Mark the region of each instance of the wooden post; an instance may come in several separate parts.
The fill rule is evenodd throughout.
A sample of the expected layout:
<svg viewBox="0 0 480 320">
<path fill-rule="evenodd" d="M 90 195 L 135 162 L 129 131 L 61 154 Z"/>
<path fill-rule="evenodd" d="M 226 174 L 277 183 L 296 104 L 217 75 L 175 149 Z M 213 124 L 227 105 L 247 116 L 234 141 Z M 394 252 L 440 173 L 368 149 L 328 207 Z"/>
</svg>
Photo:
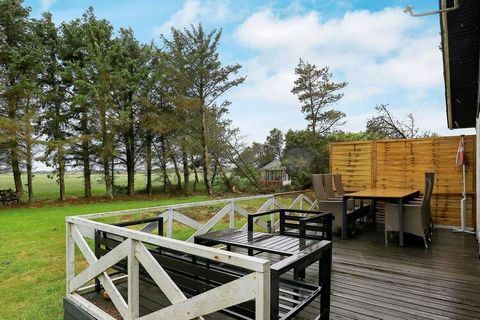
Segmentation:
<svg viewBox="0 0 480 320">
<path fill-rule="evenodd" d="M 236 228 L 235 227 L 235 207 L 234 200 L 232 200 L 230 206 L 231 206 L 229 214 L 229 227 L 232 229 Z"/>
<path fill-rule="evenodd" d="M 130 245 L 128 257 L 128 314 L 129 320 L 133 320 L 139 318 L 139 262 L 135 254 L 136 245 L 137 241 L 133 240 L 130 240 Z"/>
<path fill-rule="evenodd" d="M 66 292 L 67 294 L 72 293 L 70 289 L 70 282 L 75 276 L 75 243 L 73 237 L 72 239 L 71 230 L 71 223 L 67 222 L 66 223 Z"/>
<path fill-rule="evenodd" d="M 168 210 L 167 228 L 167 237 L 170 238 L 172 237 L 173 231 L 173 208 L 170 206 Z"/>
<path fill-rule="evenodd" d="M 270 286 L 270 269 L 262 273 L 260 272 L 256 272 L 257 278 L 256 276 L 256 281 L 257 285 L 256 288 L 255 311 L 255 319 L 258 320 L 270 319 L 270 310 L 271 306 L 270 301 L 270 291 L 271 293 Z"/>
<path fill-rule="evenodd" d="M 280 318 L 279 317 L 279 300 L 280 290 L 279 285 L 280 275 L 278 271 L 276 270 L 270 270 L 270 306 L 271 318 L 276 319 Z"/>
<path fill-rule="evenodd" d="M 322 289 L 321 291 L 320 304 L 320 319 L 329 319 L 330 311 L 331 282 L 331 276 L 332 254 L 332 248 L 330 244 L 330 248 L 322 253 L 322 256 L 319 263 L 319 283 Z"/>
</svg>

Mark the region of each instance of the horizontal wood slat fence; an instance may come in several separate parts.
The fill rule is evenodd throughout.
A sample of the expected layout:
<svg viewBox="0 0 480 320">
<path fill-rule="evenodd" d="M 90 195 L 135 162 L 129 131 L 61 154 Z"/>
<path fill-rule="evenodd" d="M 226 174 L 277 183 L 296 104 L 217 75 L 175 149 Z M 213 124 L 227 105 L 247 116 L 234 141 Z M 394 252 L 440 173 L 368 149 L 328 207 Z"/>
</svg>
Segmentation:
<svg viewBox="0 0 480 320">
<path fill-rule="evenodd" d="M 415 188 L 423 192 L 424 186 L 424 172 L 429 171 L 435 172 L 435 184 L 432 199 L 432 215 L 436 224 L 450 226 L 460 226 L 460 203 L 462 188 L 462 170 L 454 167 L 459 140 L 459 136 L 414 139 L 385 140 L 369 141 L 358 141 L 335 143 L 330 144 L 330 172 L 342 174 L 345 190 L 355 191 L 367 188 Z M 468 226 L 473 227 L 475 223 L 475 195 L 476 189 L 475 172 L 476 168 L 475 149 L 475 135 L 464 136 L 465 143 L 467 204 Z"/>
</svg>

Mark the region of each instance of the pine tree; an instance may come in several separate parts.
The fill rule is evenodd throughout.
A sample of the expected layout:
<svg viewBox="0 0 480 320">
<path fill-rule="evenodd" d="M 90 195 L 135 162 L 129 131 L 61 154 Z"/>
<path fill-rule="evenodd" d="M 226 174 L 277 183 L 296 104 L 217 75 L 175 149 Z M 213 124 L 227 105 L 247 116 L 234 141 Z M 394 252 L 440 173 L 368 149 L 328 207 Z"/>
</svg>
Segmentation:
<svg viewBox="0 0 480 320">
<path fill-rule="evenodd" d="M 39 120 L 39 133 L 46 139 L 43 143 L 45 147 L 43 155 L 40 159 L 49 166 L 53 166 L 57 175 L 57 180 L 59 187 L 59 200 L 65 200 L 65 178 L 67 159 L 71 138 L 71 134 L 69 130 L 69 122 L 70 112 L 66 97 L 67 86 L 63 78 L 65 72 L 65 68 L 62 63 L 60 53 L 62 43 L 55 25 L 52 20 L 52 14 L 45 13 L 42 19 L 37 22 L 36 32 L 44 49 L 42 61 L 43 67 L 43 72 L 39 75 L 38 80 L 42 88 L 41 95 L 39 101 L 42 113 Z"/>
<path fill-rule="evenodd" d="M 21 142 L 29 142 L 33 132 L 28 131 L 31 127 L 32 114 L 34 107 L 32 103 L 37 86 L 36 76 L 40 68 L 39 58 L 41 54 L 41 50 L 32 31 L 32 23 L 29 17 L 30 9 L 22 7 L 22 1 L 16 0 L 6 0 L 0 2 L 0 29 L 2 33 L 0 40 L 0 116 L 0 132 L 3 143 L 9 154 L 10 166 L 12 170 L 16 190 L 23 198 L 23 188 L 21 176 L 21 170 L 22 156 L 29 156 L 27 162 L 29 174 L 28 184 L 31 198 L 33 194 L 31 164 L 32 166 L 32 156 L 31 144 L 26 145 Z M 22 145 L 30 149 L 23 152 Z"/>
<path fill-rule="evenodd" d="M 181 78 L 190 80 L 186 97 L 194 100 L 199 121 L 201 154 L 204 180 L 207 191 L 209 195 L 213 195 L 210 153 L 208 124 L 208 117 L 210 112 L 217 104 L 220 109 L 229 105 L 228 101 L 217 103 L 219 99 L 224 93 L 243 82 L 246 78 L 236 76 L 241 67 L 239 64 L 223 66 L 219 58 L 218 47 L 222 32 L 215 30 L 209 33 L 205 33 L 201 24 L 189 28 L 182 31 L 172 28 L 172 34 L 173 40 L 169 40 L 163 37 L 163 41 L 170 52 L 174 52 L 181 50 L 186 60 L 185 68 L 179 72 Z"/>
<path fill-rule="evenodd" d="M 92 197 L 91 178 L 93 162 L 92 160 L 93 152 L 93 126 L 92 103 L 89 93 L 89 85 L 86 67 L 88 63 L 87 60 L 87 51 L 85 47 L 86 36 L 82 21 L 79 19 L 75 19 L 67 23 L 63 23 L 60 28 L 61 42 L 60 55 L 64 68 L 62 79 L 68 87 L 67 96 L 67 102 L 69 106 L 70 121 L 69 126 L 72 134 L 76 137 L 72 142 L 71 154 L 74 165 L 81 165 L 83 170 L 84 188 L 84 197 L 88 198 Z"/>
<path fill-rule="evenodd" d="M 341 120 L 345 117 L 344 113 L 335 109 L 325 110 L 330 106 L 335 104 L 343 97 L 343 93 L 336 93 L 345 87 L 348 82 L 342 82 L 336 83 L 331 80 L 332 76 L 328 66 L 318 69 L 316 65 L 311 64 L 300 59 L 299 63 L 295 69 L 296 79 L 291 93 L 297 95 L 302 107 L 302 111 L 314 136 L 317 134 L 324 135 L 328 133 L 336 127 L 342 124 Z"/>
<path fill-rule="evenodd" d="M 138 155 L 139 151 L 142 147 L 140 136 L 140 125 L 139 120 L 141 107 L 139 102 L 141 100 L 142 88 L 148 80 L 149 70 L 150 49 L 149 46 L 141 45 L 131 29 L 120 29 L 120 36 L 114 40 L 111 57 L 112 79 L 111 79 L 114 104 L 115 111 L 117 115 L 117 132 L 120 136 L 119 140 L 123 146 L 124 162 L 127 169 L 127 183 L 128 195 L 134 195 L 135 168 L 139 158 Z"/>
</svg>

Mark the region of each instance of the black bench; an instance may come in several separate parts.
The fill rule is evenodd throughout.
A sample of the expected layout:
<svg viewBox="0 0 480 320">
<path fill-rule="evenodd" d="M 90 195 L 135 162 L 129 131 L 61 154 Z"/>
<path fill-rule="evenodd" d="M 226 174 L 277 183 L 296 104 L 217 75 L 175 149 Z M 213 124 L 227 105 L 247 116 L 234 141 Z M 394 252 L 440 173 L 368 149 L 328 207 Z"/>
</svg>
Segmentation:
<svg viewBox="0 0 480 320">
<path fill-rule="evenodd" d="M 271 319 L 291 319 L 313 301 L 320 296 L 320 309 L 318 319 L 329 319 L 330 299 L 330 285 L 332 252 L 331 241 L 319 241 L 306 249 L 270 266 L 271 276 Z M 149 251 L 188 298 L 194 296 L 239 278 L 251 272 L 251 271 L 202 258 L 197 256 L 154 246 L 149 246 Z M 319 265 L 319 284 L 310 284 L 286 277 L 286 273 L 299 266 L 304 265 L 307 261 L 309 265 L 313 261 L 317 261 Z M 102 231 L 95 231 L 95 251 L 98 259 L 121 243 L 124 239 L 119 236 Z M 236 319 L 255 319 L 255 301 L 249 301 L 220 311 L 225 314 Z M 116 225 L 125 226 L 142 224 L 157 221 L 159 226 L 158 233 L 162 235 L 163 218 L 157 218 L 125 222 Z M 115 269 L 120 273 L 127 273 L 127 263 L 126 259 L 116 264 Z M 144 269 L 140 266 L 140 276 L 143 281 L 154 284 L 153 280 Z M 98 291 L 101 285 L 97 284 Z"/>
<path fill-rule="evenodd" d="M 247 231 L 235 229 L 225 229 L 220 231 L 216 231 L 201 235 L 195 237 L 195 243 L 210 246 L 221 244 L 226 245 L 228 252 L 233 247 L 239 247 L 247 249 L 249 255 L 254 255 L 254 252 L 260 253 L 265 252 L 288 256 L 295 254 L 303 250 L 309 246 L 323 240 L 332 240 L 332 223 L 334 218 L 332 214 L 318 211 L 291 209 L 280 209 L 276 210 L 251 214 L 247 217 Z M 269 233 L 254 231 L 254 226 L 255 220 L 262 216 L 273 215 L 278 214 L 279 222 L 279 232 L 274 232 L 269 220 L 268 222 Z"/>
</svg>

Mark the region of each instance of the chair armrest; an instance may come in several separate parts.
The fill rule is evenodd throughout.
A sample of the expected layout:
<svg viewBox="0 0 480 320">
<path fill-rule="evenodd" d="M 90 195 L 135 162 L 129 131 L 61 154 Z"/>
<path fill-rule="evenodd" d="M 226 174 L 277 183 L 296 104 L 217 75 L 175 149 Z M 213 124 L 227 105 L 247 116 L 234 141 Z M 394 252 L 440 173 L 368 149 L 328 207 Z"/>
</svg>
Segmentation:
<svg viewBox="0 0 480 320">
<path fill-rule="evenodd" d="M 321 229 L 322 235 L 322 239 L 328 240 L 332 240 L 333 220 L 335 220 L 335 216 L 331 213 L 322 214 L 310 217 L 305 217 L 299 220 L 299 224 L 300 228 L 299 233 L 300 238 L 309 238 L 306 232 L 310 230 L 319 231 L 318 223 L 323 225 Z M 312 238 L 318 238 L 317 236 Z M 314 224 L 316 225 L 309 225 Z"/>
</svg>

